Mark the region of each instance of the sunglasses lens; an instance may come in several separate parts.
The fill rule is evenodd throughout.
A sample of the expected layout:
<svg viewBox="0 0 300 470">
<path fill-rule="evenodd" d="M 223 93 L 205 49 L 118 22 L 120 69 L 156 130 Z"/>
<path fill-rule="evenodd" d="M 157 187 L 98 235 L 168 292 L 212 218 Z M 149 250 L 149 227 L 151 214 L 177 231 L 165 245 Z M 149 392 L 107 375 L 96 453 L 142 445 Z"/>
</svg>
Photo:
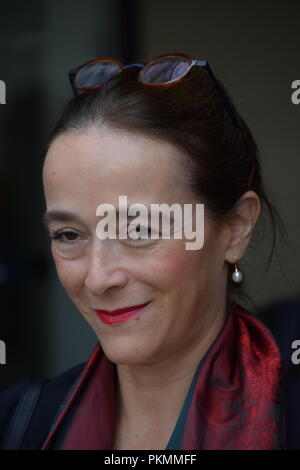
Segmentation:
<svg viewBox="0 0 300 470">
<path fill-rule="evenodd" d="M 183 57 L 177 56 L 167 56 L 165 57 L 159 58 L 152 62 L 148 64 L 141 70 L 140 74 L 140 78 L 144 83 L 153 84 L 165 84 L 172 83 L 185 76 L 190 69 L 190 65 L 188 60 Z"/>
<path fill-rule="evenodd" d="M 120 66 L 112 61 L 101 61 L 97 62 L 91 63 L 79 69 L 75 77 L 75 86 L 80 89 L 81 88 L 91 88 L 100 86 L 104 83 L 111 77 L 116 74 L 120 72 Z"/>
</svg>

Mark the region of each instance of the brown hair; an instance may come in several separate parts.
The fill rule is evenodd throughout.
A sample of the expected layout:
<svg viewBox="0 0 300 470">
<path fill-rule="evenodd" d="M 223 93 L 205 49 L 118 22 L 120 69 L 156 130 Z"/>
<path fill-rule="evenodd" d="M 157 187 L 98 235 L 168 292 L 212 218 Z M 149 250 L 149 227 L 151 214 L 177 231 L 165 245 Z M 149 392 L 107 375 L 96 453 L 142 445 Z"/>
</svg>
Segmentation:
<svg viewBox="0 0 300 470">
<path fill-rule="evenodd" d="M 101 88 L 76 96 L 68 102 L 60 119 L 52 131 L 46 149 L 47 150 L 55 138 L 67 132 L 84 132 L 90 127 L 104 127 L 136 133 L 173 144 L 185 157 L 182 162 L 182 176 L 185 183 L 195 196 L 205 203 L 205 213 L 217 219 L 228 216 L 241 196 L 248 190 L 256 191 L 262 204 L 262 209 L 266 208 L 270 217 L 272 236 L 272 247 L 268 262 L 268 267 L 272 257 L 276 240 L 276 218 L 283 229 L 283 224 L 280 216 L 267 197 L 262 180 L 258 149 L 249 128 L 235 108 L 224 86 L 218 81 L 220 87 L 227 99 L 227 103 L 236 115 L 241 125 L 245 129 L 246 135 L 244 137 L 239 127 L 234 124 L 222 99 L 206 71 L 200 67 L 194 66 L 183 80 L 169 87 L 148 87 L 137 81 L 139 69 L 134 67 L 126 69 L 106 82 Z M 243 288 L 244 281 L 238 285 L 231 280 L 232 269 L 228 269 L 227 296 L 226 301 L 228 310 L 234 301 L 244 299 L 252 301 Z"/>
</svg>

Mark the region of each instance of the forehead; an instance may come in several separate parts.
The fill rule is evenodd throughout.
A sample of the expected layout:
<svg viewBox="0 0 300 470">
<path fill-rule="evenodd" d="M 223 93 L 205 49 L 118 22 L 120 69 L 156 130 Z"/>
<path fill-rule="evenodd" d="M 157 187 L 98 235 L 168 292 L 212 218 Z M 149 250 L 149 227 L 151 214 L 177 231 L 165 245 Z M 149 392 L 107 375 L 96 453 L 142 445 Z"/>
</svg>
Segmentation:
<svg viewBox="0 0 300 470">
<path fill-rule="evenodd" d="M 70 133 L 59 136 L 50 146 L 45 161 L 43 171 L 43 180 L 46 199 L 77 198 L 91 200 L 98 197 L 103 201 L 114 203 L 113 199 L 122 194 L 134 199 L 145 198 L 150 202 L 155 199 L 159 202 L 168 202 L 178 197 L 178 186 L 177 182 L 179 169 L 178 161 L 180 157 L 178 150 L 168 143 L 148 138 L 144 136 L 117 131 L 104 130 L 98 131 L 91 130 L 83 134 Z"/>
</svg>

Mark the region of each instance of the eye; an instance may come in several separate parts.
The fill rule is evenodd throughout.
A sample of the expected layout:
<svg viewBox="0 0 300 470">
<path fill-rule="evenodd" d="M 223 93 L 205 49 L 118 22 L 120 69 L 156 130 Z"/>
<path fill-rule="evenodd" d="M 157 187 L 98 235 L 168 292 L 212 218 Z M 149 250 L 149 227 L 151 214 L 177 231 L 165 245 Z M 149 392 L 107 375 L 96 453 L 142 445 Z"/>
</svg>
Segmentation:
<svg viewBox="0 0 300 470">
<path fill-rule="evenodd" d="M 160 237 L 160 232 L 159 232 L 152 228 L 152 234 L 151 232 L 151 228 L 149 225 L 145 226 L 141 226 L 140 224 L 136 225 L 131 225 L 126 227 L 127 235 L 126 239 L 121 240 L 125 243 L 131 245 L 142 246 L 152 244 L 156 242 Z M 132 238 L 132 236 L 137 236 L 137 238 Z M 133 235 L 129 235 L 132 233 Z M 141 234 L 139 237 L 139 233 Z M 145 237 L 147 238 L 142 238 Z"/>
<path fill-rule="evenodd" d="M 71 243 L 77 239 L 75 238 L 79 235 L 75 232 L 69 231 L 57 231 L 55 232 L 50 234 L 50 238 L 54 240 L 56 240 L 61 243 Z"/>
<path fill-rule="evenodd" d="M 128 231 L 128 234 L 133 233 L 139 233 L 144 235 L 146 231 L 148 239 L 152 238 L 151 237 L 151 227 L 146 227 L 139 225 L 135 225 L 137 226 L 131 227 L 133 229 Z M 129 239 L 134 241 L 135 240 L 147 240 L 147 237 L 146 239 L 138 237 L 137 239 L 132 239 L 129 235 Z"/>
<path fill-rule="evenodd" d="M 151 227 L 146 227 L 139 225 L 138 224 L 135 230 L 137 232 L 142 234 L 143 233 L 147 232 L 147 235 L 150 239 L 151 235 Z"/>
</svg>

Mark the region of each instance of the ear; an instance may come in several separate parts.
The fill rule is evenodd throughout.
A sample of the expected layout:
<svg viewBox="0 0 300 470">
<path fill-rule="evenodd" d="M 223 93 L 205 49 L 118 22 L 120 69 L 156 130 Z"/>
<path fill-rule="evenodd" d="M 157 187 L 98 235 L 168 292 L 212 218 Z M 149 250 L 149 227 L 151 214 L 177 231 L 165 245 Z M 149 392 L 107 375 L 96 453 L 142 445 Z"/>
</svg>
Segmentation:
<svg viewBox="0 0 300 470">
<path fill-rule="evenodd" d="M 261 204 L 258 195 L 253 191 L 248 191 L 242 195 L 232 210 L 226 223 L 229 234 L 225 255 L 225 259 L 231 264 L 235 262 L 235 258 L 241 259 L 249 243 L 257 220 L 261 211 Z"/>
</svg>

